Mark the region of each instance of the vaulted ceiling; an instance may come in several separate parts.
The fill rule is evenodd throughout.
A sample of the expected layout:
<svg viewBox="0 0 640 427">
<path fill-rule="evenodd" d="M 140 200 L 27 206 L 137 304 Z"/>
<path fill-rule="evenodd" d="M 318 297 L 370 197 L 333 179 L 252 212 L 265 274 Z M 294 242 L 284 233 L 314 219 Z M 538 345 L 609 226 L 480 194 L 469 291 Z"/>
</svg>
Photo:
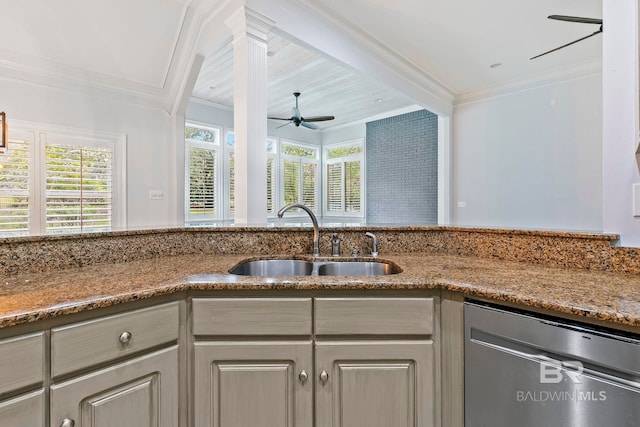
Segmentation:
<svg viewBox="0 0 640 427">
<path fill-rule="evenodd" d="M 385 113 L 402 111 L 419 108 L 411 98 L 392 90 L 387 86 L 330 59 L 320 54 L 313 52 L 272 33 L 268 41 L 268 112 L 270 116 L 291 118 L 291 110 L 295 103 L 293 92 L 301 92 L 299 106 L 303 116 L 334 115 L 336 119 L 330 122 L 317 123 L 321 130 L 359 121 L 364 118 L 372 118 Z M 209 102 L 224 107 L 233 108 L 233 50 L 230 43 L 222 49 L 205 59 L 193 91 L 193 99 Z"/>
<path fill-rule="evenodd" d="M 528 60 L 531 56 L 589 34 L 597 29 L 590 25 L 553 21 L 546 18 L 550 13 L 602 18 L 602 0 L 446 0 L 297 0 L 297 4 L 394 54 L 437 82 L 459 98 L 472 94 L 517 86 L 521 82 L 560 76 L 567 70 L 598 64 L 601 58 L 601 35 L 533 61 Z M 198 13 L 229 3 L 215 0 L 29 0 L 3 2 L 0 14 L 0 77 L 32 80 L 67 87 L 72 81 L 88 88 L 99 88 L 164 101 L 176 96 L 179 77 L 185 74 L 189 57 L 198 36 Z M 322 54 L 292 42 L 296 37 L 281 33 L 270 36 L 269 45 L 269 114 L 288 116 L 294 102 L 291 92 L 301 91 L 300 106 L 305 115 L 335 114 L 338 119 L 330 125 L 338 125 L 391 110 L 408 108 L 415 103 L 410 93 L 400 94 L 388 88 L 386 82 L 377 81 Z M 232 97 L 232 50 L 228 46 L 208 53 L 192 96 L 217 104 L 230 105 Z M 273 0 L 274 6 L 288 0 Z M 498 62 L 501 66 L 489 68 Z"/>
</svg>

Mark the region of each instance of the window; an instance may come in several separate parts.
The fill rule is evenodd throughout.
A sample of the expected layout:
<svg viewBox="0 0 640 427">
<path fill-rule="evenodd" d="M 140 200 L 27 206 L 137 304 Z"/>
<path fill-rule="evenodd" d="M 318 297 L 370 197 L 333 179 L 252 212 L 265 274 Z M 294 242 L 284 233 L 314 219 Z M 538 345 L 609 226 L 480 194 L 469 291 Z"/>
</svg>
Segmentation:
<svg viewBox="0 0 640 427">
<path fill-rule="evenodd" d="M 29 234 L 29 217 L 31 168 L 29 139 L 20 140 L 12 138 L 9 144 L 9 148 L 6 153 L 0 154 L 0 233 L 4 236 L 20 236 Z"/>
<path fill-rule="evenodd" d="M 221 211 L 220 206 L 220 163 L 221 159 L 220 128 L 207 127 L 188 123 L 185 127 L 185 145 L 187 153 L 185 157 L 187 162 L 186 169 L 187 176 L 186 183 L 187 187 L 186 192 L 187 202 L 186 217 L 187 221 L 219 219 Z"/>
<path fill-rule="evenodd" d="M 267 138 L 267 175 L 266 179 L 267 189 L 267 211 L 269 216 L 275 216 L 276 212 L 276 202 L 278 193 L 277 188 L 277 140 L 272 138 Z"/>
<path fill-rule="evenodd" d="M 267 151 L 267 174 L 266 178 L 267 192 L 267 210 L 269 214 L 275 215 L 274 207 L 274 203 L 276 192 L 276 171 L 275 167 L 277 155 L 276 146 L 277 148 L 277 140 L 268 137 L 266 145 Z M 228 153 L 228 157 L 227 164 L 225 165 L 227 181 L 226 192 L 228 196 L 229 213 L 228 218 L 232 218 L 235 211 L 234 183 L 235 177 L 234 159 L 235 137 L 232 130 L 228 130 L 225 135 L 226 146 Z"/>
<path fill-rule="evenodd" d="M 64 233 L 90 231 L 107 231 L 111 229 L 112 193 L 112 150 L 106 148 L 56 144 L 47 143 L 45 147 L 46 188 L 45 195 L 46 228 L 48 233 Z"/>
<path fill-rule="evenodd" d="M 72 130 L 29 124 L 28 128 L 39 130 L 26 131 L 27 123 L 12 129 L 8 152 L 0 156 L 0 235 L 7 236 L 50 234 L 63 234 L 111 230 L 115 226 L 124 226 L 124 205 L 125 195 L 124 181 L 119 175 L 124 168 L 124 159 L 116 156 L 116 147 L 123 151 L 124 137 L 77 130 Z"/>
<path fill-rule="evenodd" d="M 324 186 L 324 215 L 349 216 L 364 216 L 363 202 L 364 186 L 362 177 L 364 176 L 363 170 L 364 166 L 363 147 L 363 142 L 359 140 L 329 146 L 324 149 L 324 167 L 325 171 Z"/>
<path fill-rule="evenodd" d="M 283 200 L 283 205 L 294 203 L 302 203 L 309 207 L 313 211 L 318 212 L 319 178 L 318 180 L 319 168 L 319 148 L 285 141 L 281 145 L 282 178 Z"/>
<path fill-rule="evenodd" d="M 234 195 L 235 185 L 235 145 L 235 136 L 232 130 L 226 131 L 225 138 L 226 146 L 228 154 L 227 155 L 226 173 L 227 179 L 226 194 L 228 194 L 228 207 L 229 205 L 228 214 L 228 218 L 231 218 L 235 212 L 235 199 Z"/>
</svg>

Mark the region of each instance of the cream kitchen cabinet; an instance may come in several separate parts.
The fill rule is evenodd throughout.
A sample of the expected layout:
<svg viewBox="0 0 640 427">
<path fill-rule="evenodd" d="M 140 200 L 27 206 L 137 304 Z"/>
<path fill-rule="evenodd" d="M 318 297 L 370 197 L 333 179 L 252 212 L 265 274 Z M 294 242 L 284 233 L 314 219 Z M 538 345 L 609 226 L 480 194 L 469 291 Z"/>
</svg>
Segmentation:
<svg viewBox="0 0 640 427">
<path fill-rule="evenodd" d="M 251 427 L 258 425 L 265 427 L 406 427 L 433 427 L 437 421 L 435 346 L 433 340 L 434 302 L 432 298 L 277 298 L 194 298 L 193 303 L 194 362 L 193 369 L 193 427 Z"/>
<path fill-rule="evenodd" d="M 194 298 L 192 303 L 194 344 L 193 411 L 194 426 L 237 427 L 311 427 L 313 423 L 312 356 L 312 298 Z"/>
<path fill-rule="evenodd" d="M 101 369 L 51 386 L 50 390 L 51 412 L 51 426 L 70 427 L 173 427 L 178 425 L 178 359 L 177 345 Z"/>
<path fill-rule="evenodd" d="M 0 396 L 13 396 L 0 399 L 0 426 L 27 426 L 32 427 L 45 426 L 45 395 L 43 385 L 45 377 L 44 373 L 45 359 L 45 344 L 44 333 L 39 333 L 24 335 L 7 339 L 0 341 L 0 386 Z"/>
<path fill-rule="evenodd" d="M 178 411 L 179 365 L 177 340 L 179 333 L 179 305 L 175 302 L 53 328 L 51 332 L 51 350 L 50 427 L 174 427 L 179 425 Z"/>
<path fill-rule="evenodd" d="M 195 426 L 236 427 L 274 426 L 283 427 L 309 427 L 313 426 L 312 374 L 313 370 L 312 357 L 312 343 L 308 341 L 226 342 L 195 342 L 195 381 L 194 386 Z"/>
</svg>

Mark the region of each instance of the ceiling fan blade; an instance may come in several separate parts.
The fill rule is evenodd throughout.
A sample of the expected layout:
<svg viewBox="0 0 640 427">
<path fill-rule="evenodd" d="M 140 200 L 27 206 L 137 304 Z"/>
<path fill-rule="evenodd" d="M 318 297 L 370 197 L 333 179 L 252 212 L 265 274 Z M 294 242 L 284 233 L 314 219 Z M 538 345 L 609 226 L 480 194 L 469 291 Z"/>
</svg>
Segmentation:
<svg viewBox="0 0 640 427">
<path fill-rule="evenodd" d="M 589 18 L 579 17 L 560 15 L 549 15 L 548 19 L 558 20 L 563 21 L 579 23 L 595 24 L 600 25 L 604 22 L 602 19 Z"/>
<path fill-rule="evenodd" d="M 292 107 L 292 118 L 296 118 L 299 119 L 301 118 L 301 114 L 298 108 L 299 107 Z"/>
<path fill-rule="evenodd" d="M 564 48 L 574 44 L 591 37 L 603 32 L 603 30 L 601 29 L 591 34 L 561 46 L 548 51 L 530 58 L 530 60 L 532 60 L 548 54 Z"/>
<path fill-rule="evenodd" d="M 307 123 L 306 121 L 302 121 L 301 120 L 300 125 L 312 130 L 314 130 L 318 129 L 318 126 L 312 123 Z"/>
<path fill-rule="evenodd" d="M 289 121 L 289 122 L 284 124 L 277 127 L 276 129 L 280 129 L 281 128 L 289 125 L 293 123 L 293 121 Z"/>
<path fill-rule="evenodd" d="M 284 118 L 274 117 L 268 116 L 267 119 L 274 120 L 284 120 L 289 121 L 293 118 Z"/>
<path fill-rule="evenodd" d="M 328 121 L 333 120 L 336 118 L 333 116 L 312 116 L 310 117 L 306 117 L 302 119 L 305 121 L 309 122 Z"/>
</svg>

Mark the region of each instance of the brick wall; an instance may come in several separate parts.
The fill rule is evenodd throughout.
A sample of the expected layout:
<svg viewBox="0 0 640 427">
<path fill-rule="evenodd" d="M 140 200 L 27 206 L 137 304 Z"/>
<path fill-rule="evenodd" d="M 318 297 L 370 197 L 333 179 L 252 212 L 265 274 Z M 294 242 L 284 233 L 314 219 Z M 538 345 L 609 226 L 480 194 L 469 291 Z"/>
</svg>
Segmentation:
<svg viewBox="0 0 640 427">
<path fill-rule="evenodd" d="M 366 221 L 371 224 L 437 224 L 437 156 L 437 115 L 425 110 L 414 112 L 367 123 L 366 128 L 366 182 L 367 192 Z"/>
</svg>

